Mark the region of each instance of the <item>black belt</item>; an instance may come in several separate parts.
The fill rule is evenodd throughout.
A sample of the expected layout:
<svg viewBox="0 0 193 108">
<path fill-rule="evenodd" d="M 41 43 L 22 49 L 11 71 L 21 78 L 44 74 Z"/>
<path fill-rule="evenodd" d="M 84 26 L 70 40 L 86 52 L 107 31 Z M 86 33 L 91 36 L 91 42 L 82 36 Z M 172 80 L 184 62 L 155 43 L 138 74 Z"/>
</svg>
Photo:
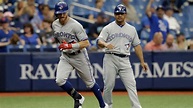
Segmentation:
<svg viewBox="0 0 193 108">
<path fill-rule="evenodd" d="M 129 57 L 129 55 L 121 54 L 119 54 L 111 52 L 107 52 L 104 54 L 111 54 L 121 57 Z"/>
<path fill-rule="evenodd" d="M 79 50 L 78 51 L 71 53 L 65 53 L 68 55 L 76 55 L 82 52 Z"/>
</svg>

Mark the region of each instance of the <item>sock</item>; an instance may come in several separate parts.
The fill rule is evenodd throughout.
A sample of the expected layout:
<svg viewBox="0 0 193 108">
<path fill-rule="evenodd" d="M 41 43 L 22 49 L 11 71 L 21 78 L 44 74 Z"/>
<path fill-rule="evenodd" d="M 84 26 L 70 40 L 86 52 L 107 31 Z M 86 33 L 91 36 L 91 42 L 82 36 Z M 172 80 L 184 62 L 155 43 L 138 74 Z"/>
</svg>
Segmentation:
<svg viewBox="0 0 193 108">
<path fill-rule="evenodd" d="M 60 86 L 63 90 L 64 90 L 74 99 L 81 99 L 82 97 L 73 87 L 70 82 L 67 81 L 64 85 Z"/>
<path fill-rule="evenodd" d="M 105 107 L 105 104 L 103 99 L 102 96 L 99 85 L 96 83 L 95 83 L 93 87 L 91 89 L 96 97 L 100 105 L 100 107 Z"/>
</svg>

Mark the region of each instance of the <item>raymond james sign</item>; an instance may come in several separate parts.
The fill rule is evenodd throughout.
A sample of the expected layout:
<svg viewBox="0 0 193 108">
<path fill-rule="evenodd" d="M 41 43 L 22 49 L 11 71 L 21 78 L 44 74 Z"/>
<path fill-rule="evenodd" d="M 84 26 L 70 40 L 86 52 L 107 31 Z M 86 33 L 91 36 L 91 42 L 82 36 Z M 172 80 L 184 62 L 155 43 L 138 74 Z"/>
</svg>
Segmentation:
<svg viewBox="0 0 193 108">
<path fill-rule="evenodd" d="M 141 68 L 140 63 L 133 63 L 132 65 L 134 72 L 136 78 L 170 78 L 189 77 L 193 77 L 193 62 L 165 62 L 162 67 L 158 62 L 154 62 L 151 64 L 148 65 L 152 65 L 152 70 L 150 67 L 148 71 L 149 72 L 144 72 Z M 40 79 L 55 79 L 55 73 L 57 68 L 57 64 L 40 64 L 35 68 L 30 64 L 20 64 L 21 72 L 20 80 L 31 79 L 35 79 L 33 80 Z M 98 73 L 103 74 L 103 70 L 101 64 L 96 63 L 92 63 L 94 74 L 95 78 L 99 78 Z M 76 79 L 77 77 L 77 76 L 74 70 L 69 77 L 71 79 Z"/>
</svg>

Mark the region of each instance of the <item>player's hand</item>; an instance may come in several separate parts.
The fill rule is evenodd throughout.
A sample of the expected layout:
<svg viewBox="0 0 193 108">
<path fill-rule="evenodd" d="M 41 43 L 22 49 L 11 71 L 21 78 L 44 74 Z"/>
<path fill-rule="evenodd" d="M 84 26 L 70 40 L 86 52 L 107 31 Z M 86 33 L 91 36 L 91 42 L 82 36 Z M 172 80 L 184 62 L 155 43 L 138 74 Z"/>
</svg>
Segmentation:
<svg viewBox="0 0 193 108">
<path fill-rule="evenodd" d="M 59 50 L 72 49 L 72 44 L 69 44 L 65 42 L 63 42 L 59 45 L 58 49 L 59 47 Z"/>
<path fill-rule="evenodd" d="M 114 49 L 114 46 L 111 44 L 107 44 L 105 47 L 108 49 Z"/>
<path fill-rule="evenodd" d="M 147 64 L 145 63 L 141 63 L 141 65 L 144 71 L 147 72 L 148 68 Z"/>
</svg>

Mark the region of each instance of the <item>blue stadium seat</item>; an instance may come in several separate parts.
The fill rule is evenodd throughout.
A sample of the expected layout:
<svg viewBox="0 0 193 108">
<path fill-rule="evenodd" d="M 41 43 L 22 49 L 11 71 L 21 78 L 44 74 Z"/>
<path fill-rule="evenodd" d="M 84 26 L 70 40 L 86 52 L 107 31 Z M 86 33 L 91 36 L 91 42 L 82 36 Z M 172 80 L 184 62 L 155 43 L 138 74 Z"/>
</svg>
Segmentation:
<svg viewBox="0 0 193 108">
<path fill-rule="evenodd" d="M 45 46 L 42 46 L 42 51 L 45 52 L 59 52 L 58 47 L 57 49 L 57 45 L 49 45 Z"/>
<path fill-rule="evenodd" d="M 154 0 L 154 3 L 152 3 L 156 6 L 162 5 L 163 0 Z"/>
<path fill-rule="evenodd" d="M 25 45 L 26 51 L 29 52 L 42 52 L 42 47 L 38 45 Z"/>
<path fill-rule="evenodd" d="M 25 52 L 26 50 L 24 46 L 20 45 L 8 45 L 7 48 L 7 52 Z"/>
</svg>

